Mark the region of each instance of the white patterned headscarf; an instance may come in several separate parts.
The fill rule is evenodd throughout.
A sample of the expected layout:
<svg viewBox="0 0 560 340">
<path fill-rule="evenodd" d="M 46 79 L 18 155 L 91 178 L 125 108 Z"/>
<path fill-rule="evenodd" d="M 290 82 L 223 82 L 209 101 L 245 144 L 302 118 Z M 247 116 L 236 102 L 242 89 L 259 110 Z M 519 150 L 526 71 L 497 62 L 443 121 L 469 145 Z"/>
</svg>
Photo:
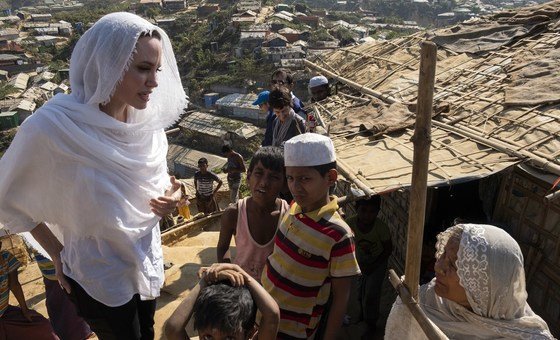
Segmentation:
<svg viewBox="0 0 560 340">
<path fill-rule="evenodd" d="M 162 195 L 170 185 L 166 162 L 167 140 L 163 129 L 178 119 L 187 103 L 169 38 L 164 31 L 138 16 L 128 13 L 113 13 L 103 17 L 79 39 L 71 58 L 70 73 L 71 95 L 58 94 L 22 123 L 12 143 L 0 161 L 0 221 L 13 232 L 29 231 L 41 221 L 61 228 L 65 237 L 78 237 L 99 236 L 116 241 L 126 239 L 133 242 L 150 233 L 159 219 L 150 209 L 149 200 Z M 141 111 L 128 107 L 128 122 L 121 122 L 100 111 L 99 105 L 109 101 L 134 56 L 136 44 L 140 35 L 151 35 L 155 30 L 162 39 L 162 70 L 158 74 L 158 87 L 154 89 L 146 108 Z"/>
<path fill-rule="evenodd" d="M 451 339 L 553 339 L 545 321 L 533 312 L 527 302 L 523 256 L 517 242 L 502 229 L 490 225 L 464 224 L 449 228 L 438 236 L 436 247 L 436 257 L 440 257 L 450 237 L 460 236 L 460 242 L 456 264 L 461 286 L 465 289 L 472 311 L 454 302 L 438 296 L 435 292 L 435 279 L 420 287 L 419 304 L 431 321 L 436 325 Z M 397 299 L 387 322 L 386 339 L 419 339 L 419 327 L 401 301 Z M 407 322 L 402 322 L 406 317 L 409 321 L 410 327 L 406 328 Z"/>
</svg>

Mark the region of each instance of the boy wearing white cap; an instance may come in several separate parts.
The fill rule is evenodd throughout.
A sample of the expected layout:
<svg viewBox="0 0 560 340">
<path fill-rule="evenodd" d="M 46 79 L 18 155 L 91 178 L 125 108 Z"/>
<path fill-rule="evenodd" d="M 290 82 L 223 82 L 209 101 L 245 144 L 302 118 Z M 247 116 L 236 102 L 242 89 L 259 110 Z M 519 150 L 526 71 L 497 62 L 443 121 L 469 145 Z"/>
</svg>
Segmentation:
<svg viewBox="0 0 560 340">
<path fill-rule="evenodd" d="M 324 76 L 320 75 L 321 76 L 316 76 L 311 78 L 308 86 L 309 92 L 312 98 L 312 102 L 320 101 L 326 98 L 330 95 L 330 91 L 328 79 Z"/>
<path fill-rule="evenodd" d="M 337 212 L 338 206 L 336 197 L 328 195 L 329 187 L 337 180 L 336 161 L 334 147 L 330 138 L 314 133 L 306 133 L 288 140 L 284 146 L 284 154 L 287 181 L 294 200 L 288 213 L 284 215 L 276 235 L 273 253 L 268 257 L 266 267 L 261 278 L 263 286 L 277 302 L 281 311 L 278 339 L 334 339 L 341 326 L 347 306 L 352 277 L 361 273 L 355 255 L 354 236 L 348 226 Z M 318 324 L 326 325 L 323 331 L 318 331 Z M 326 319 L 321 321 L 323 314 Z"/>
</svg>

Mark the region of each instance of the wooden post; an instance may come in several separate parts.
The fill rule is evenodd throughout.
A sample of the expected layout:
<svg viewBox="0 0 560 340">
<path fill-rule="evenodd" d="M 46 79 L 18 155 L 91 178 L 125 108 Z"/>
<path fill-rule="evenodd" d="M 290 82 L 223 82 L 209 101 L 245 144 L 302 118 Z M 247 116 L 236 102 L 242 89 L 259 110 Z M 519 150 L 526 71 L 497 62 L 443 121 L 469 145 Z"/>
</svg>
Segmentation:
<svg viewBox="0 0 560 340">
<path fill-rule="evenodd" d="M 391 283 L 398 293 L 401 299 L 418 323 L 426 335 L 430 340 L 438 340 L 447 339 L 444 333 L 434 324 L 430 322 L 428 318 L 423 311 L 418 305 L 416 300 L 412 299 L 412 298 L 407 288 L 403 285 L 401 280 L 391 268 L 389 271 L 389 279 Z M 408 325 L 402 325 L 405 327 Z"/>
<path fill-rule="evenodd" d="M 415 129 L 412 139 L 414 147 L 412 178 L 410 193 L 410 197 L 405 274 L 405 283 L 414 301 L 418 301 L 418 288 L 425 216 L 429 156 L 431 137 L 431 122 L 435 73 L 437 54 L 437 46 L 431 42 L 423 41 L 421 45 L 421 56 Z"/>
</svg>

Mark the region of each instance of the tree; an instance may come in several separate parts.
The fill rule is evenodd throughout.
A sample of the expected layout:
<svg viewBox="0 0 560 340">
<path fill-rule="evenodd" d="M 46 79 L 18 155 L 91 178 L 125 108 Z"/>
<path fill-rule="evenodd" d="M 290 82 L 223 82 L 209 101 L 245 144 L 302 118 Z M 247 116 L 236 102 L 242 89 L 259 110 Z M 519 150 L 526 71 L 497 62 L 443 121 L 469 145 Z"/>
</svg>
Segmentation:
<svg viewBox="0 0 560 340">
<path fill-rule="evenodd" d="M 0 82 L 0 100 L 4 100 L 10 94 L 18 92 L 18 88 L 17 90 L 13 85 L 6 82 Z"/>
</svg>

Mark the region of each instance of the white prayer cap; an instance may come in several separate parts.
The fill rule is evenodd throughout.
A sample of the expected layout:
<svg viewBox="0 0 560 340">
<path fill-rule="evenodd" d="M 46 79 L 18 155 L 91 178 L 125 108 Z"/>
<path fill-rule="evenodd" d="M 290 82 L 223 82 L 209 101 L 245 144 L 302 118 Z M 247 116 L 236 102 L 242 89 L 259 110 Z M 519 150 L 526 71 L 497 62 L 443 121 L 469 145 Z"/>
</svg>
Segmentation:
<svg viewBox="0 0 560 340">
<path fill-rule="evenodd" d="M 333 143 L 329 137 L 314 133 L 305 133 L 294 137 L 284 143 L 284 154 L 285 166 L 307 167 L 328 164 L 336 161 L 336 156 Z"/>
<path fill-rule="evenodd" d="M 319 75 L 321 76 L 316 76 L 310 79 L 308 88 L 312 88 L 323 85 L 327 85 L 328 84 L 328 80 L 325 76 Z"/>
</svg>

